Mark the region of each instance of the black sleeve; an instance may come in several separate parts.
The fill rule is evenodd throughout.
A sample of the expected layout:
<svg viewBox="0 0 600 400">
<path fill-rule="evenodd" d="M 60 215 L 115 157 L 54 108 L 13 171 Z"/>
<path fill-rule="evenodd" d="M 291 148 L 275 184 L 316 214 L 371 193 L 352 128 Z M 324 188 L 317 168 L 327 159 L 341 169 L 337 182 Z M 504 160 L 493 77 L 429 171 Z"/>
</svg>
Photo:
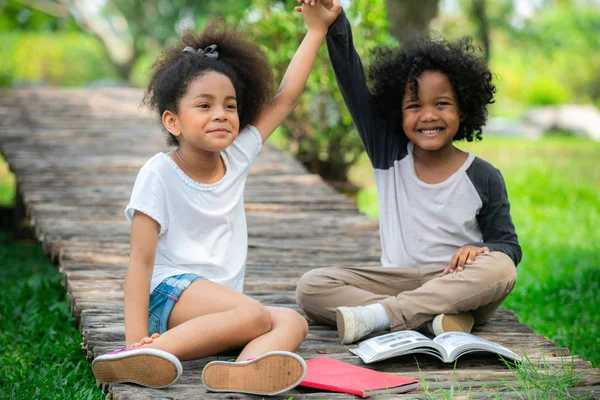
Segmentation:
<svg viewBox="0 0 600 400">
<path fill-rule="evenodd" d="M 406 154 L 406 145 L 409 139 L 404 139 L 405 135 L 389 132 L 383 119 L 378 116 L 374 104 L 372 95 L 368 88 L 362 62 L 354 47 L 351 26 L 343 10 L 341 14 L 330 27 L 326 39 L 329 55 L 340 91 L 359 134 L 364 147 L 374 167 L 381 169 L 388 169 L 393 165 L 393 161 L 399 159 Z M 398 155 L 399 152 L 404 154 Z"/>
<path fill-rule="evenodd" d="M 476 157 L 472 165 L 468 168 L 467 173 L 478 193 L 483 204 L 477 217 L 478 224 L 482 234 L 483 243 L 470 243 L 479 247 L 486 246 L 492 251 L 499 251 L 508 255 L 513 261 L 516 267 L 521 260 L 522 252 L 510 213 L 510 207 L 505 182 L 500 172 L 490 164 Z"/>
</svg>

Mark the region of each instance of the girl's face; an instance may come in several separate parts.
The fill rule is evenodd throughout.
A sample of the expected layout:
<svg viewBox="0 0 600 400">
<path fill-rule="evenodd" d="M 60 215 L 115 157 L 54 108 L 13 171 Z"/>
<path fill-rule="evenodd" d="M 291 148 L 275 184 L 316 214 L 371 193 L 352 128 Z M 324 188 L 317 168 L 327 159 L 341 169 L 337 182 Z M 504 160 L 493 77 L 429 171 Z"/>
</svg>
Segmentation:
<svg viewBox="0 0 600 400">
<path fill-rule="evenodd" d="M 438 151 L 452 145 L 452 141 L 458 130 L 460 121 L 460 113 L 456 96 L 453 88 L 446 74 L 438 71 L 425 71 L 417 78 L 418 86 L 417 99 L 413 98 L 413 94 L 408 84 L 405 90 L 402 106 L 403 128 L 408 138 L 418 147 L 427 151 Z"/>
<path fill-rule="evenodd" d="M 219 72 L 209 71 L 191 81 L 188 85 L 186 94 L 180 99 L 178 112 L 171 115 L 171 119 L 163 117 L 163 122 L 169 131 L 178 138 L 180 147 L 189 147 L 197 151 L 204 151 L 217 153 L 228 147 L 237 137 L 239 130 L 239 120 L 235 89 L 229 78 Z"/>
</svg>

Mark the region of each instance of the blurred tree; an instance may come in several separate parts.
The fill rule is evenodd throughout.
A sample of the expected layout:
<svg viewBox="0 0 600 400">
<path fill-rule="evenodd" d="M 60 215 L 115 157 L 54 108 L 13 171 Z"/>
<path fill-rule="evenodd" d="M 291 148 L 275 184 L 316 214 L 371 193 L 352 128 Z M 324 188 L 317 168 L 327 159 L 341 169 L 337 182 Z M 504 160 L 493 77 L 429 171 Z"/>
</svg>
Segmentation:
<svg viewBox="0 0 600 400">
<path fill-rule="evenodd" d="M 100 2 L 91 0 L 19 0 L 25 7 L 63 19 L 71 18 L 83 29 L 89 32 L 99 39 L 108 55 L 111 62 L 122 79 L 129 82 L 134 63 L 143 53 L 159 51 L 166 41 L 176 36 L 186 27 L 193 27 L 206 21 L 210 17 L 224 8 L 220 0 L 116 0 Z M 241 16 L 243 12 L 251 4 L 252 0 L 228 0 L 227 17 Z"/>
<path fill-rule="evenodd" d="M 486 0 L 472 0 L 471 7 L 470 11 L 474 20 L 476 21 L 477 29 L 477 34 L 478 38 L 482 45 L 482 48 L 486 62 L 489 62 L 490 56 L 490 34 L 489 21 L 487 17 L 486 6 Z"/>
<path fill-rule="evenodd" d="M 401 43 L 414 36 L 422 34 L 428 30 L 430 21 L 438 14 L 439 0 L 386 0 L 385 3 L 387 8 L 389 23 L 390 23 L 389 30 L 392 36 L 396 38 Z"/>
<path fill-rule="evenodd" d="M 13 0 L 0 1 L 0 32 L 31 31 L 37 32 L 74 31 L 79 29 L 77 25 L 72 18 L 65 18 L 68 13 L 62 12 L 58 15 L 55 14 L 54 8 L 43 8 L 47 11 L 42 11 L 32 8 L 24 6 L 23 3 Z"/>
<path fill-rule="evenodd" d="M 515 35 L 523 51 L 529 54 L 536 54 L 541 60 L 540 65 L 552 63 L 554 77 L 563 84 L 567 84 L 578 97 L 577 102 L 582 102 L 600 100 L 600 51 L 600 7 L 591 5 L 579 4 L 575 1 L 563 0 L 556 6 L 540 10 L 537 15 L 526 22 L 521 30 Z"/>
</svg>

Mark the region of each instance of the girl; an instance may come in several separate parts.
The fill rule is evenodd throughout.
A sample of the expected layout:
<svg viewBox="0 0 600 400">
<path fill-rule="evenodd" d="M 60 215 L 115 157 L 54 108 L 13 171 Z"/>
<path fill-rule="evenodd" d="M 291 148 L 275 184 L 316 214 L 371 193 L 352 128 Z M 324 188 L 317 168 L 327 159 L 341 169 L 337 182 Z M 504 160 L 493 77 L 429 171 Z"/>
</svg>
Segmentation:
<svg viewBox="0 0 600 400">
<path fill-rule="evenodd" d="M 342 343 L 352 343 L 375 331 L 417 329 L 426 325 L 435 336 L 447 331 L 470 331 L 473 325 L 486 322 L 511 291 L 516 281 L 516 266 L 521 258 L 521 250 L 510 214 L 506 188 L 500 172 L 487 162 L 457 148 L 453 141 L 479 139 L 495 89 L 491 73 L 484 61 L 473 53 L 473 47 L 468 40 L 448 43 L 441 39 L 427 38 L 404 44 L 400 49 L 380 48 L 374 52 L 376 57 L 369 74 L 373 92 L 368 89 L 361 61 L 354 47 L 349 21 L 336 0 L 297 0 L 329 8 L 334 13 L 321 15 L 329 26 L 326 43 L 340 89 L 374 169 L 380 208 L 380 230 L 382 253 L 380 267 L 333 267 L 310 271 L 297 282 L 297 302 L 312 319 L 336 325 Z"/>
<path fill-rule="evenodd" d="M 131 222 L 130 260 L 125 281 L 125 328 L 127 348 L 96 358 L 93 363 L 94 375 L 103 383 L 131 382 L 150 387 L 165 387 L 175 382 L 181 374 L 181 362 L 214 355 L 234 347 L 244 347 L 235 362 L 212 361 L 203 370 L 203 383 L 210 391 L 230 391 L 267 395 L 278 394 L 296 386 L 304 377 L 307 369 L 303 359 L 294 353 L 307 334 L 307 321 L 292 309 L 266 307 L 242 293 L 247 249 L 247 230 L 243 199 L 244 185 L 251 165 L 259 153 L 262 144 L 297 104 L 327 29 L 321 14 L 331 12 L 322 7 L 311 7 L 303 15 L 309 30 L 291 62 L 275 97 L 271 99 L 272 75 L 265 53 L 241 33 L 214 22 L 198 36 L 188 31 L 179 43 L 166 49 L 156 64 L 145 97 L 145 103 L 157 111 L 168 134 L 168 143 L 177 147 L 172 152 L 155 154 L 140 170 L 125 215 Z"/>
</svg>

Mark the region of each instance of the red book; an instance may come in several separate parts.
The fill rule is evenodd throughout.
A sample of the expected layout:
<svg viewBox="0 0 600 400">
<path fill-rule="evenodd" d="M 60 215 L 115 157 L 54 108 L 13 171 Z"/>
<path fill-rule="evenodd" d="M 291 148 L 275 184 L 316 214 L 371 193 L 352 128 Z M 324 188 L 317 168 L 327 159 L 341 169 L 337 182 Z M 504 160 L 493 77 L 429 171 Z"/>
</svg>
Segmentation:
<svg viewBox="0 0 600 400">
<path fill-rule="evenodd" d="M 360 367 L 327 357 L 311 359 L 306 361 L 307 367 L 307 373 L 305 379 L 299 384 L 301 386 L 343 393 L 347 393 L 364 397 L 369 397 L 378 394 L 382 394 L 403 393 L 415 389 L 419 381 L 414 379 L 376 371 L 369 369 Z"/>
</svg>

